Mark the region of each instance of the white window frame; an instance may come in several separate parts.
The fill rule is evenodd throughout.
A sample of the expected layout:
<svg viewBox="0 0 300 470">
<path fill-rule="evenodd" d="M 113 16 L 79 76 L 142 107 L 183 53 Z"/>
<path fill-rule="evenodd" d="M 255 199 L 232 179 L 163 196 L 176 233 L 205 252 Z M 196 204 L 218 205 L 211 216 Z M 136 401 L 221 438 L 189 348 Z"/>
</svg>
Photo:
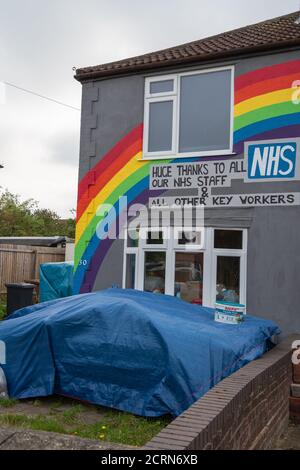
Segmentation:
<svg viewBox="0 0 300 470">
<path fill-rule="evenodd" d="M 169 156 L 176 158 L 182 158 L 208 156 L 233 155 L 233 140 L 234 118 L 234 82 L 235 66 L 228 66 L 213 68 L 168 75 L 162 75 L 153 77 L 146 77 L 145 82 L 144 117 L 143 153 L 142 160 L 163 159 Z M 179 153 L 179 140 L 180 100 L 180 88 L 181 77 L 195 75 L 211 73 L 226 70 L 231 70 L 231 95 L 230 118 L 230 144 L 228 149 L 191 152 L 187 152 Z M 149 132 L 149 109 L 151 103 L 156 102 L 170 101 L 171 99 L 173 102 L 172 144 L 172 150 L 164 151 L 148 152 Z M 150 84 L 154 82 L 159 82 L 174 79 L 174 91 L 168 92 L 150 94 Z"/>
<path fill-rule="evenodd" d="M 176 248 L 172 252 L 172 261 L 171 265 L 172 267 L 171 274 L 170 279 L 171 277 L 170 285 L 171 283 L 171 291 L 170 295 L 174 296 L 175 280 L 175 276 L 176 254 L 179 253 L 194 254 L 198 254 L 203 253 L 203 267 L 202 296 L 202 300 L 203 306 L 209 306 L 209 300 L 210 302 L 209 293 L 209 284 L 211 276 L 210 269 L 209 254 L 207 250 L 203 248 L 199 250 Z"/>
<path fill-rule="evenodd" d="M 127 255 L 130 254 L 134 254 L 135 256 L 135 275 L 134 284 L 133 288 L 136 289 L 138 276 L 138 265 L 139 267 L 138 261 L 139 255 L 140 237 L 139 237 L 137 246 L 135 247 L 128 247 L 128 229 L 129 228 L 125 227 L 122 230 L 121 235 L 124 241 L 123 267 L 122 286 L 123 289 L 127 288 L 126 287 L 126 263 Z"/>
<path fill-rule="evenodd" d="M 162 252 L 166 253 L 166 267 L 165 294 L 173 296 L 174 294 L 176 253 L 182 252 L 187 253 L 203 253 L 203 290 L 202 294 L 203 306 L 210 307 L 214 307 L 216 302 L 217 266 L 217 256 L 240 257 L 240 303 L 246 304 L 247 266 L 247 250 L 248 234 L 247 229 L 239 228 L 207 227 L 204 230 L 205 236 L 203 245 L 195 250 L 192 246 L 180 245 L 176 244 L 175 236 L 174 232 L 183 229 L 180 227 L 156 227 L 148 228 L 144 227 L 140 229 L 145 232 L 151 230 L 155 231 L 159 230 L 170 236 L 166 239 L 164 245 L 146 245 L 144 236 L 140 236 L 138 247 L 127 247 L 127 231 L 125 236 L 124 245 L 123 280 L 122 285 L 125 289 L 126 277 L 126 254 L 135 254 L 136 258 L 135 279 L 135 289 L 144 291 L 144 272 L 145 252 Z M 243 242 L 242 249 L 218 249 L 214 248 L 214 230 L 220 230 L 241 231 L 243 234 Z M 192 229 L 197 231 L 197 228 Z"/>
<path fill-rule="evenodd" d="M 229 228 L 225 228 L 217 227 L 212 230 L 242 231 L 242 249 L 214 248 L 214 231 L 212 237 L 212 248 L 213 252 L 212 259 L 212 278 L 211 283 L 215 286 L 215 290 L 211 292 L 211 297 L 210 301 L 211 305 L 214 305 L 216 301 L 217 270 L 217 260 L 218 256 L 229 257 L 240 257 L 240 268 L 239 303 L 246 305 L 246 297 L 247 275 L 247 249 L 248 233 L 246 229 Z"/>
<path fill-rule="evenodd" d="M 140 236 L 139 243 L 141 247 L 142 248 L 147 251 L 150 250 L 158 251 L 166 249 L 170 238 L 169 235 L 169 228 L 167 227 L 141 227 L 140 230 Z M 147 233 L 150 232 L 162 232 L 163 234 L 163 243 L 161 244 L 147 244 Z"/>
<path fill-rule="evenodd" d="M 137 285 L 137 289 L 142 291 L 144 290 L 145 272 L 145 253 L 151 252 L 160 253 L 165 253 L 166 264 L 165 265 L 165 274 L 166 272 L 165 281 L 165 295 L 170 295 L 171 283 L 171 276 L 166 275 L 171 271 L 171 260 L 167 253 L 169 253 L 168 249 L 162 249 L 160 245 L 157 245 L 156 248 L 147 246 L 139 252 L 139 257 L 138 276 Z"/>
<path fill-rule="evenodd" d="M 203 227 L 176 227 L 178 226 L 174 227 L 174 248 L 178 251 L 201 251 L 204 249 L 205 239 L 205 228 Z M 194 243 L 188 243 L 184 245 L 179 244 L 179 236 L 180 232 L 200 232 L 201 236 L 201 242 L 200 244 Z"/>
<path fill-rule="evenodd" d="M 126 276 L 127 272 L 126 271 L 126 267 L 127 255 L 134 255 L 135 257 L 135 269 L 134 284 L 133 289 L 136 289 L 138 277 L 138 256 L 139 256 L 137 248 L 127 248 L 124 253 L 123 262 L 123 269 L 122 288 L 126 290 Z"/>
<path fill-rule="evenodd" d="M 178 78 L 176 75 L 172 74 L 170 75 L 165 75 L 158 77 L 150 77 L 146 78 L 145 85 L 145 98 L 157 98 L 177 95 L 178 89 Z M 151 94 L 150 88 L 152 83 L 157 82 L 167 81 L 168 80 L 172 80 L 174 84 L 173 90 L 168 92 L 152 93 Z"/>
<path fill-rule="evenodd" d="M 143 149 L 143 157 L 145 154 L 145 149 L 148 149 L 149 135 L 149 126 L 150 106 L 152 103 L 159 102 L 161 103 L 164 102 L 172 101 L 173 105 L 172 128 L 172 146 L 170 150 L 161 151 L 155 152 L 148 152 L 146 156 L 151 156 L 151 159 L 155 159 L 161 157 L 162 155 L 166 156 L 175 154 L 176 142 L 176 129 L 177 117 L 176 119 L 177 113 L 177 96 L 173 95 L 164 95 L 160 97 L 150 98 L 145 100 L 144 119 L 144 123 L 147 123 L 147 133 L 144 128 Z"/>
</svg>

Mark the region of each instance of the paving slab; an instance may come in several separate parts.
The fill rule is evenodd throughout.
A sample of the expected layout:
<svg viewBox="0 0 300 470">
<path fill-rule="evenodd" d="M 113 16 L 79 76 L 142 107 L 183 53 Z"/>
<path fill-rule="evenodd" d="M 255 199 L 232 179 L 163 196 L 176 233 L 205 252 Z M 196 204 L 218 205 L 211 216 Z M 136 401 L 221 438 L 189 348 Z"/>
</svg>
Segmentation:
<svg viewBox="0 0 300 470">
<path fill-rule="evenodd" d="M 0 451 L 3 450 L 124 450 L 133 449 L 134 447 L 108 442 L 101 442 L 94 440 L 80 438 L 75 436 L 71 436 L 41 431 L 33 431 L 25 429 L 5 428 L 0 428 Z"/>
<path fill-rule="evenodd" d="M 8 428 L 0 428 L 0 450 L 2 444 L 4 445 L 6 441 L 10 439 L 16 431 Z"/>
<path fill-rule="evenodd" d="M 279 439 L 276 445 L 276 449 L 279 450 L 300 450 L 300 424 L 295 424 L 291 423 L 288 428 L 287 432 Z"/>
</svg>

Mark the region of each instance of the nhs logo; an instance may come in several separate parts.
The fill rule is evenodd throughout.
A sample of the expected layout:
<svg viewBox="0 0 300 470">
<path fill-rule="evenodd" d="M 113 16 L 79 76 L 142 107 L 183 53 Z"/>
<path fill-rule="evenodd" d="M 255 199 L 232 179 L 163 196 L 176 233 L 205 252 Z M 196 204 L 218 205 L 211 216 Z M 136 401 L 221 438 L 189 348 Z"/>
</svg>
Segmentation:
<svg viewBox="0 0 300 470">
<path fill-rule="evenodd" d="M 245 144 L 245 155 L 247 163 L 247 176 L 246 181 L 258 181 L 267 180 L 271 181 L 288 180 L 295 180 L 299 174 L 299 157 L 298 153 L 300 148 L 300 139 L 285 139 L 277 141 L 262 141 L 249 143 Z"/>
</svg>

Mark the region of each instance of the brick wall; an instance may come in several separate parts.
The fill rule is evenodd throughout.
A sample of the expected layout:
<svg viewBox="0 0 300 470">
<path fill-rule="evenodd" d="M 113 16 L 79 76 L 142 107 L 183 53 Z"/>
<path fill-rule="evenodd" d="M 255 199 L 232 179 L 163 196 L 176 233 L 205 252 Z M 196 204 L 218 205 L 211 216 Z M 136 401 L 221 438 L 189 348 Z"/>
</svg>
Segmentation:
<svg viewBox="0 0 300 470">
<path fill-rule="evenodd" d="M 254 361 L 222 381 L 175 420 L 143 447 L 148 450 L 175 450 L 254 449 L 265 449 L 272 448 L 273 443 L 287 427 L 289 419 L 289 397 L 292 378 L 291 355 L 291 346 L 294 337 L 288 338 L 258 360 Z"/>
</svg>

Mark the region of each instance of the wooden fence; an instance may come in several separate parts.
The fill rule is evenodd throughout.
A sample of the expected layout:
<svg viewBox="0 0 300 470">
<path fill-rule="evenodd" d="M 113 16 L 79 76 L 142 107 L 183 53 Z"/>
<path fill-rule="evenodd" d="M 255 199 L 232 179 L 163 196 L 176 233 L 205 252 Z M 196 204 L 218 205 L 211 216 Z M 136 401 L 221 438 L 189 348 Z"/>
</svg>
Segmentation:
<svg viewBox="0 0 300 470">
<path fill-rule="evenodd" d="M 42 247 L 22 245 L 0 244 L 0 293 L 6 293 L 5 283 L 23 282 L 32 279 L 39 279 L 39 268 L 40 264 L 50 262 L 61 262 L 65 260 L 65 249 L 63 248 Z"/>
</svg>

